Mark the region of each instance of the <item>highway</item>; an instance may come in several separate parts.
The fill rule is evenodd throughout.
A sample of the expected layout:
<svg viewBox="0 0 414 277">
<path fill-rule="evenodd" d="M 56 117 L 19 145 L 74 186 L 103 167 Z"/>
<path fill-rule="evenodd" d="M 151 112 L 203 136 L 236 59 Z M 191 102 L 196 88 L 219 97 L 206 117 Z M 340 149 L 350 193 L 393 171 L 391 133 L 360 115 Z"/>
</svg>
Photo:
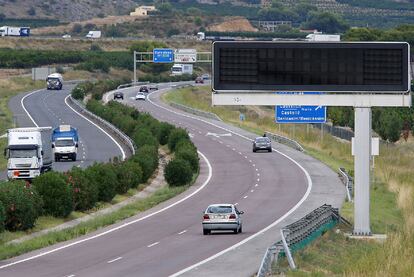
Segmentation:
<svg viewBox="0 0 414 277">
<path fill-rule="evenodd" d="M 336 175 L 324 165 L 308 156 L 275 144 L 273 153 L 253 153 L 251 141 L 255 135 L 220 122 L 200 119 L 169 108 L 160 102 L 159 97 L 169 86 L 151 94 L 150 101 L 136 101 L 131 98 L 136 94 L 137 88 L 125 88 L 125 103 L 150 113 L 157 118 L 187 129 L 200 152 L 201 171 L 197 182 L 186 192 L 150 210 L 81 238 L 29 253 L 0 263 L 0 276 L 169 276 L 177 273 L 192 276 L 251 276 L 257 269 L 266 245 L 270 245 L 268 236 L 274 242 L 277 238 L 277 229 L 289 218 L 295 218 L 325 203 L 340 206 L 344 197 L 344 189 Z M 237 203 L 238 209 L 244 211 L 243 234 L 219 233 L 207 236 L 202 235 L 201 220 L 204 209 L 211 203 Z M 59 115 L 54 122 L 58 122 L 60 117 L 66 124 L 70 119 L 57 112 L 63 109 L 63 97 L 51 97 L 50 101 L 37 100 L 38 105 L 44 108 L 43 102 L 48 102 L 48 107 Z M 248 253 L 253 259 L 243 260 L 245 253 L 239 252 L 250 243 L 254 243 Z M 46 110 L 38 117 L 45 117 L 50 118 L 50 113 Z M 223 258 L 233 262 L 215 262 Z M 88 153 L 92 154 L 97 149 L 90 149 L 88 144 Z M 89 137 L 83 137 L 82 141 L 86 142 Z M 99 140 L 95 137 L 94 141 L 97 145 Z"/>
<path fill-rule="evenodd" d="M 9 103 L 9 107 L 13 114 L 18 127 L 49 126 L 56 127 L 62 124 L 69 124 L 78 129 L 80 139 L 78 151 L 78 157 L 76 162 L 69 161 L 53 162 L 53 169 L 59 171 L 66 171 L 72 168 L 73 166 L 86 167 L 97 161 L 106 162 L 110 159 L 117 156 L 122 156 L 121 150 L 112 140 L 109 136 L 100 130 L 93 124 L 75 112 L 66 104 L 65 100 L 75 85 L 66 84 L 61 91 L 44 89 L 33 92 L 18 95 L 12 98 Z"/>
</svg>

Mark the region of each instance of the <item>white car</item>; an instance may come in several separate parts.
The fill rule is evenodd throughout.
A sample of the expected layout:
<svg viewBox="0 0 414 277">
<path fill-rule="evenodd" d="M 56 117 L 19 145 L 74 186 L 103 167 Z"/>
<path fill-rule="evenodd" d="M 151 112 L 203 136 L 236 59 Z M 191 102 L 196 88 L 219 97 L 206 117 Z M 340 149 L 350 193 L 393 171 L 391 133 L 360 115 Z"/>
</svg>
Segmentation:
<svg viewBox="0 0 414 277">
<path fill-rule="evenodd" d="M 145 95 L 143 92 L 138 92 L 136 96 L 135 95 L 135 100 L 146 100 L 146 96 Z"/>
<path fill-rule="evenodd" d="M 66 34 L 62 36 L 63 39 L 67 39 L 71 38 L 71 35 L 70 34 Z"/>
<path fill-rule="evenodd" d="M 202 223 L 203 229 L 203 234 L 206 235 L 210 234 L 212 230 L 232 230 L 235 234 L 242 233 L 242 220 L 240 215 L 244 213 L 243 211 L 239 211 L 235 205 L 231 204 L 212 204 L 205 210 Z"/>
</svg>

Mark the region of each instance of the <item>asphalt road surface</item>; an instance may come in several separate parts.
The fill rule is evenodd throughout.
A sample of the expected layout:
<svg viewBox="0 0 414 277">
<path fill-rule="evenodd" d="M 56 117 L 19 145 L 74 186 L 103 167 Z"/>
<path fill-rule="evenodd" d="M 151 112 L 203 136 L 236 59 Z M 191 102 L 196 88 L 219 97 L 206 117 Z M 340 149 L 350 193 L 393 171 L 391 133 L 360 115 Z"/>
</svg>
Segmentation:
<svg viewBox="0 0 414 277">
<path fill-rule="evenodd" d="M 68 124 L 78 129 L 80 139 L 77 157 L 77 161 L 63 161 L 53 163 L 53 169 L 59 171 L 66 171 L 70 169 L 74 166 L 86 167 L 96 162 L 105 162 L 114 157 L 122 155 L 118 146 L 113 142 L 109 136 L 100 130 L 94 125 L 76 113 L 65 103 L 65 99 L 70 93 L 74 85 L 67 84 L 60 90 L 39 90 L 35 92 L 20 94 L 12 98 L 9 103 L 9 108 L 13 113 L 15 121 L 18 127 L 50 126 L 54 128 L 62 124 Z"/>
<path fill-rule="evenodd" d="M 309 196 L 312 185 L 310 174 L 297 162 L 277 151 L 270 153 L 253 153 L 251 140 L 256 135 L 245 132 L 241 133 L 223 123 L 209 123 L 176 111 L 166 110 L 159 100 L 160 91 L 153 93 L 150 101 L 133 101 L 136 89 L 125 89 L 125 103 L 135 106 L 139 110 L 148 112 L 157 118 L 187 129 L 200 152 L 201 171 L 197 182 L 185 193 L 141 214 L 78 239 L 60 244 L 0 262 L 0 276 L 7 276 L 159 276 L 169 276 L 211 257 L 235 245 L 239 245 L 267 227 L 294 211 Z M 217 233 L 203 237 L 201 222 L 204 209 L 211 203 L 237 203 L 238 208 L 243 211 L 243 234 Z M 234 269 L 243 268 L 243 260 L 224 265 L 228 272 L 219 271 L 204 274 L 203 276 L 250 276 L 259 267 L 258 263 L 241 273 Z M 49 108 L 57 112 L 62 108 L 61 101 L 50 102 Z M 236 247 L 233 251 L 226 252 L 223 256 L 230 256 L 237 252 Z M 335 174 L 331 174 L 329 178 L 322 176 L 324 180 L 330 182 Z M 215 268 L 214 259 L 208 266 Z M 201 276 L 190 271 L 189 276 Z M 264 253 L 265 249 L 260 246 L 259 252 Z M 92 154 L 93 149 L 88 147 L 88 153 Z M 217 264 L 217 270 L 224 267 Z M 46 109 L 43 116 L 49 114 Z M 100 140 L 95 138 L 96 144 Z M 61 118 L 66 122 L 67 118 Z"/>
</svg>

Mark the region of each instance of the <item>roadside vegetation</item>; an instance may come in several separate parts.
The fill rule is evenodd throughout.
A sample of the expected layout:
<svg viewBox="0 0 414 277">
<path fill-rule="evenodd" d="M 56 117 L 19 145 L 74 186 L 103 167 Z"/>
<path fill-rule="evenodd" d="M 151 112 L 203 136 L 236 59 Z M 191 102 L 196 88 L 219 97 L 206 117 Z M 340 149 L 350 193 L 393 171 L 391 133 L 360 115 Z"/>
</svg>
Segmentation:
<svg viewBox="0 0 414 277">
<path fill-rule="evenodd" d="M 388 238 L 382 245 L 375 242 L 349 240 L 343 234 L 347 229 L 343 226 L 337 226 L 341 231 L 337 234 L 336 229 L 327 233 L 310 246 L 303 250 L 295 253 L 294 258 L 299 269 L 295 271 L 288 271 L 286 266 L 278 269 L 291 276 L 412 276 L 414 256 L 414 234 L 413 230 L 414 222 L 414 206 L 412 205 L 414 197 L 414 174 L 412 170 L 414 163 L 412 156 L 414 152 L 414 141 L 410 135 L 407 141 L 401 139 L 395 143 L 381 144 L 380 156 L 375 158 L 375 167 L 373 171 L 373 183 L 371 187 L 371 227 L 373 233 L 387 234 Z M 209 87 L 199 88 L 186 88 L 171 92 L 164 96 L 164 100 L 168 102 L 174 102 L 198 109 L 215 113 L 221 118 L 227 122 L 261 135 L 264 131 L 268 131 L 290 137 L 298 141 L 304 146 L 307 153 L 327 164 L 335 171 L 340 167 L 344 167 L 353 174 L 353 161 L 350 144 L 339 140 L 327 134 L 321 135 L 320 129 L 297 125 L 279 125 L 274 122 L 274 111 L 272 107 L 223 106 L 211 107 L 211 92 Z M 353 205 L 345 202 L 340 214 L 353 222 Z M 245 116 L 245 120 L 241 122 L 239 117 L 242 112 Z M 398 256 L 405 257 L 397 260 Z"/>
<path fill-rule="evenodd" d="M 91 98 L 87 104 L 87 108 L 94 113 L 110 122 L 119 128 L 132 138 L 137 148 L 135 154 L 124 161 L 114 158 L 107 163 L 97 163 L 85 169 L 74 167 L 69 172 L 47 172 L 34 179 L 31 184 L 22 181 L 0 182 L 0 259 L 6 258 L 82 235 L 136 214 L 172 197 L 185 190 L 189 185 L 195 181 L 199 171 L 199 161 L 197 150 L 185 130 L 166 123 L 162 123 L 145 113 L 141 113 L 135 109 L 112 101 L 105 106 L 98 100 Z M 66 221 L 80 217 L 119 202 L 145 188 L 157 171 L 159 160 L 159 151 L 160 147 L 171 156 L 171 160 L 167 163 L 165 170 L 165 179 L 169 185 L 145 199 L 136 201 L 109 215 L 101 216 L 70 229 L 48 234 L 19 243 L 7 244 L 12 240 L 34 232 L 55 226 Z M 104 91 L 112 89 L 116 81 L 102 81 L 95 83 L 87 83 L 90 88 L 88 95 L 93 90 L 101 98 Z M 84 84 L 80 84 L 73 91 L 74 95 Z M 78 99 L 82 99 L 87 94 L 82 94 Z"/>
</svg>

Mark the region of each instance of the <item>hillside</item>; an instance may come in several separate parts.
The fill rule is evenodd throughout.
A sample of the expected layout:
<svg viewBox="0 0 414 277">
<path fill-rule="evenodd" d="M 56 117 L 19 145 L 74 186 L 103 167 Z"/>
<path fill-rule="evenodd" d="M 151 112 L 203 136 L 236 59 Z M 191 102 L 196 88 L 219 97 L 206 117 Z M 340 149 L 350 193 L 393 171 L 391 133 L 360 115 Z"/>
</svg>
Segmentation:
<svg viewBox="0 0 414 277">
<path fill-rule="evenodd" d="M 134 1 L 130 0 L 115 1 L 111 0 L 96 0 L 92 1 L 88 0 L 0 0 L 0 13 L 4 15 L 7 18 L 28 18 L 32 19 L 41 18 L 49 18 L 58 19 L 65 22 L 79 21 L 96 17 L 102 17 L 106 15 L 119 15 L 126 14 L 138 5 Z"/>
</svg>

